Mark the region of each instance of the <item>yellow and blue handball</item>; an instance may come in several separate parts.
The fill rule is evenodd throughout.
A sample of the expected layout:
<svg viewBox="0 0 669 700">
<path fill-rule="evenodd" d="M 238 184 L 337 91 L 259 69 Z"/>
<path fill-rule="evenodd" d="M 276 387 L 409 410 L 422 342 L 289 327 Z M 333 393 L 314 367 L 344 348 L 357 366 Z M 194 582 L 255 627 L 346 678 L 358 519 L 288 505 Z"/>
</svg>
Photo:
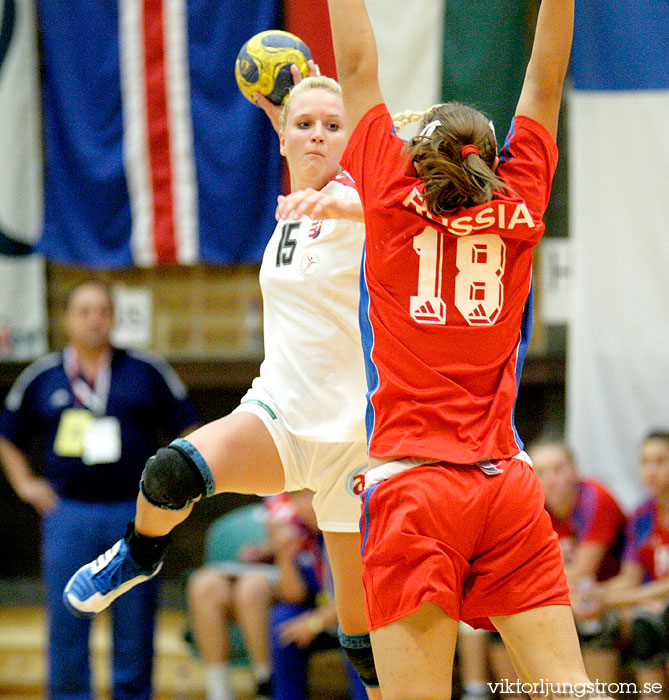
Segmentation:
<svg viewBox="0 0 669 700">
<path fill-rule="evenodd" d="M 294 63 L 305 78 L 309 75 L 308 61 L 312 58 L 310 51 L 306 44 L 296 36 L 288 32 L 280 30 L 267 30 L 259 33 L 250 38 L 239 51 L 235 65 L 235 77 L 240 90 L 246 98 L 255 103 L 252 93 L 257 92 L 267 97 L 274 105 L 283 104 L 293 83 L 290 67 Z"/>
</svg>

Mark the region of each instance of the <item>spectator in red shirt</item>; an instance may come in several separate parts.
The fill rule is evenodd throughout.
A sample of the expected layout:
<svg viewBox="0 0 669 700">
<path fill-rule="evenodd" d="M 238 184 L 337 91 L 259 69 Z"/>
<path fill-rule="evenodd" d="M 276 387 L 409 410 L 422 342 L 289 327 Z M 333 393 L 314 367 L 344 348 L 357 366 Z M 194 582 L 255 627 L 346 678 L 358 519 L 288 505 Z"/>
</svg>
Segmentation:
<svg viewBox="0 0 669 700">
<path fill-rule="evenodd" d="M 595 582 L 606 581 L 618 573 L 623 549 L 626 517 L 615 499 L 603 484 L 596 480 L 582 478 L 579 474 L 573 454 L 563 441 L 555 439 L 543 439 L 528 447 L 535 471 L 545 490 L 545 505 L 558 538 L 571 594 L 586 599 Z M 610 611 L 594 617 L 585 617 L 576 613 L 577 627 L 587 669 L 591 677 L 604 682 L 614 682 L 617 676 L 620 663 L 617 645 L 618 617 Z M 495 645 L 493 657 L 497 671 L 503 676 L 511 667 L 503 656 L 503 649 Z"/>
<path fill-rule="evenodd" d="M 666 698 L 669 660 L 669 429 L 649 431 L 640 444 L 639 465 L 641 478 L 650 497 L 636 509 L 629 520 L 620 574 L 594 588 L 590 606 L 584 606 L 576 597 L 575 608 L 594 607 L 594 611 L 617 609 L 624 623 L 628 644 L 626 652 L 633 665 L 640 697 Z"/>
</svg>

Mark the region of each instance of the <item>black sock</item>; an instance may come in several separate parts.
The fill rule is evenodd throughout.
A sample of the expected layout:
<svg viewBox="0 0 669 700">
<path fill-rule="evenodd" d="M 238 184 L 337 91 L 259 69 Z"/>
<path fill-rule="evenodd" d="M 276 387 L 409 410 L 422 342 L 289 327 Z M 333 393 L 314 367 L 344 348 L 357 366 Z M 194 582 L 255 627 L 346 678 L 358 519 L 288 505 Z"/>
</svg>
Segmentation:
<svg viewBox="0 0 669 700">
<path fill-rule="evenodd" d="M 148 537 L 137 533 L 133 520 L 128 525 L 125 539 L 128 544 L 130 554 L 137 564 L 144 569 L 148 570 L 154 568 L 162 558 L 165 551 L 171 539 L 171 532 L 164 536 L 156 537 Z"/>
</svg>

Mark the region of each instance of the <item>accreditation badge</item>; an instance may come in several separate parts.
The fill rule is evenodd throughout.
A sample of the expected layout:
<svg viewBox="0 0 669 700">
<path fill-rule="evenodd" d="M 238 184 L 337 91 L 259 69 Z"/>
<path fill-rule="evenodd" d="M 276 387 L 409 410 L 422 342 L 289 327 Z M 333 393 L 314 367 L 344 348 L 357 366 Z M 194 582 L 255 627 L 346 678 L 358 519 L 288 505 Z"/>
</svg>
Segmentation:
<svg viewBox="0 0 669 700">
<path fill-rule="evenodd" d="M 93 413 L 85 409 L 70 408 L 65 410 L 61 415 L 53 447 L 55 454 L 61 457 L 82 457 L 83 453 L 84 436 L 88 428 L 95 420 Z"/>
<path fill-rule="evenodd" d="M 83 446 L 82 461 L 88 465 L 117 463 L 121 456 L 121 429 L 119 420 L 113 416 L 96 417 L 86 428 L 83 438 Z"/>
</svg>

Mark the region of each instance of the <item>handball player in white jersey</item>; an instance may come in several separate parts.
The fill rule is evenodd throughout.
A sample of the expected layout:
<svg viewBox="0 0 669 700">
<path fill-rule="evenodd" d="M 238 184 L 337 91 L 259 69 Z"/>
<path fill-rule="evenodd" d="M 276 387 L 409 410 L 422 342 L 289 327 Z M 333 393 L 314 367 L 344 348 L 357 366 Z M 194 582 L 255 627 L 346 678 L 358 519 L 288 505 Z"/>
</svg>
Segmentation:
<svg viewBox="0 0 669 700">
<path fill-rule="evenodd" d="M 315 492 L 313 505 L 325 539 L 334 579 L 342 644 L 369 690 L 376 685 L 364 609 L 359 542 L 360 494 L 367 465 L 364 419 L 366 383 L 358 322 L 359 274 L 364 236 L 360 200 L 351 180 L 338 165 L 348 139 L 344 126 L 343 102 L 339 85 L 331 79 L 313 75 L 295 85 L 280 116 L 266 100 L 258 99 L 279 132 L 281 153 L 286 157 L 290 173 L 291 194 L 279 198 L 277 226 L 266 248 L 260 272 L 264 311 L 265 358 L 250 390 L 230 415 L 212 422 L 157 452 L 144 469 L 135 518 L 124 538 L 96 561 L 79 569 L 63 592 L 65 605 L 75 614 L 90 616 L 104 610 L 117 596 L 158 572 L 171 530 L 188 517 L 195 499 L 224 492 L 266 495 L 308 488 Z M 381 697 L 372 689 L 369 696 Z"/>
</svg>

